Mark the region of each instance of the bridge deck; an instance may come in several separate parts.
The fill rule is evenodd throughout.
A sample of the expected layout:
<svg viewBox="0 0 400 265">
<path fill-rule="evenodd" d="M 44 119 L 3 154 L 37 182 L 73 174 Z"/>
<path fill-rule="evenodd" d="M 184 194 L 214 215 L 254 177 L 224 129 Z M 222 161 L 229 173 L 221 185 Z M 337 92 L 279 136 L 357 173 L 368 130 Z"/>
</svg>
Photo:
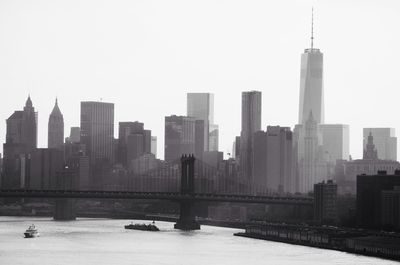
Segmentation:
<svg viewBox="0 0 400 265">
<path fill-rule="evenodd" d="M 135 199 L 158 200 L 166 200 L 175 201 L 190 200 L 196 202 L 200 201 L 221 202 L 249 203 L 272 204 L 301 205 L 313 205 L 313 197 L 297 196 L 290 197 L 274 196 L 235 195 L 233 194 L 202 194 L 198 193 L 192 194 L 183 194 L 176 192 L 142 192 L 120 191 L 106 191 L 84 190 L 37 190 L 15 189 L 13 190 L 0 190 L 0 198 L 70 198 L 80 198 L 113 199 Z"/>
</svg>

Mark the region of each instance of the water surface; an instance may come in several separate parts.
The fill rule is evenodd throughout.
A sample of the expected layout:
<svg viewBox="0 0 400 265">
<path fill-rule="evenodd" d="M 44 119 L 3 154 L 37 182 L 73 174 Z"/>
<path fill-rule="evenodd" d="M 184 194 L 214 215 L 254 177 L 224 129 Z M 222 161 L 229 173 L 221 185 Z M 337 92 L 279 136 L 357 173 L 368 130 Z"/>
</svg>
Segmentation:
<svg viewBox="0 0 400 265">
<path fill-rule="evenodd" d="M 207 226 L 202 226 L 200 231 L 186 232 L 173 229 L 173 223 L 163 222 L 157 222 L 160 232 L 125 230 L 123 226 L 130 222 L 126 220 L 100 219 L 81 219 L 67 222 L 53 221 L 49 218 L 23 217 L 0 217 L 0 265 L 16 264 L 53 265 L 108 264 L 127 264 L 200 265 L 211 264 L 236 265 L 258 264 L 291 265 L 352 264 L 372 264 L 377 265 L 400 264 L 396 262 L 334 251 L 233 236 L 232 234 L 242 230 Z M 22 234 L 34 222 L 41 234 L 40 238 L 25 239 Z"/>
</svg>

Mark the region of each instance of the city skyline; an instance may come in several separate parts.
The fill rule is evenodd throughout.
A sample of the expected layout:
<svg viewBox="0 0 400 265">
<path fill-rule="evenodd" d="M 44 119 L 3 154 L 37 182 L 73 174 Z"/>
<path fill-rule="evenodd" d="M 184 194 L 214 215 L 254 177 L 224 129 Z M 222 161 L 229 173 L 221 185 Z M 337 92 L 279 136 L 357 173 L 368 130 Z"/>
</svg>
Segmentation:
<svg viewBox="0 0 400 265">
<path fill-rule="evenodd" d="M 28 93 L 30 93 L 35 107 L 39 114 L 39 147 L 47 147 L 47 120 L 57 95 L 65 120 L 65 136 L 71 126 L 79 126 L 79 102 L 86 100 L 102 100 L 116 104 L 113 136 L 117 136 L 117 121 L 131 120 L 144 122 L 159 139 L 158 145 L 159 157 L 163 157 L 163 118 L 168 115 L 185 115 L 186 92 L 209 92 L 215 94 L 215 121 L 220 127 L 220 150 L 226 152 L 230 151 L 234 137 L 240 133 L 240 95 L 242 91 L 259 90 L 264 93 L 261 129 L 269 125 L 294 126 L 297 120 L 300 55 L 302 51 L 309 46 L 311 2 L 293 3 L 299 9 L 284 14 L 281 4 L 274 4 L 275 12 L 280 14 L 279 26 L 269 24 L 270 20 L 256 13 L 255 18 L 238 27 L 235 34 L 228 31 L 226 40 L 216 39 L 223 43 L 213 42 L 198 50 L 202 56 L 208 51 L 220 51 L 229 40 L 232 47 L 220 56 L 206 57 L 209 62 L 213 62 L 218 68 L 212 66 L 206 71 L 200 69 L 207 63 L 191 54 L 187 78 L 181 80 L 174 74 L 169 78 L 165 78 L 165 74 L 159 74 L 159 67 L 152 69 L 154 65 L 143 64 L 143 57 L 130 51 L 124 46 L 122 50 L 128 53 L 129 60 L 118 61 L 116 71 L 105 71 L 114 66 L 112 50 L 118 44 L 110 42 L 99 48 L 107 54 L 102 59 L 90 61 L 96 53 L 81 57 L 83 65 L 92 67 L 85 78 L 70 66 L 76 65 L 61 55 L 62 41 L 76 25 L 67 26 L 54 15 L 65 15 L 60 11 L 50 14 L 56 25 L 62 27 L 60 33 L 53 32 L 50 25 L 41 30 L 35 29 L 32 34 L 44 34 L 41 41 L 26 32 L 33 29 L 24 23 L 15 30 L 24 38 L 33 38 L 37 40 L 29 46 L 5 29 L 0 29 L 6 40 L 0 44 L 2 57 L 0 85 L 2 89 L 16 91 L 1 107 L 0 141 L 5 141 L 5 120 L 15 109 L 21 109 Z M 342 8 L 343 3 L 331 4 L 323 1 L 315 6 L 315 46 L 323 50 L 325 58 L 324 66 L 326 123 L 350 124 L 350 154 L 355 158 L 362 157 L 362 127 L 393 127 L 398 129 L 399 120 L 394 116 L 385 113 L 395 113 L 395 97 L 387 97 L 380 94 L 393 95 L 400 81 L 393 72 L 383 73 L 378 68 L 398 62 L 399 52 L 389 47 L 397 47 L 399 40 L 392 36 L 397 19 L 393 16 L 400 7 L 393 2 L 389 8 L 380 6 L 377 1 L 370 1 L 361 6 L 355 2 Z M 197 47 L 194 41 L 203 36 L 210 26 L 198 24 L 196 17 L 188 21 L 188 25 L 196 26 L 189 39 L 177 46 Z M 151 44 L 152 50 L 145 49 L 147 54 L 157 48 L 154 39 L 161 36 L 163 40 L 171 40 L 159 29 L 164 29 L 157 20 L 153 24 L 141 17 L 150 24 L 152 39 L 143 38 L 140 44 Z M 187 67 L 182 58 L 188 53 L 187 48 L 180 52 L 168 46 L 176 53 L 177 59 L 163 57 L 159 60 L 151 56 L 151 63 L 161 62 L 165 67 L 166 59 L 172 59 L 173 67 Z M 230 26 L 218 20 L 215 12 L 204 10 L 219 29 L 224 26 L 233 30 L 238 22 Z M 54 61 L 49 57 L 53 53 L 61 58 L 60 62 L 56 62 L 56 75 L 45 78 L 47 71 Z M 69 54 L 81 45 L 85 51 L 99 36 L 95 35 L 94 39 L 84 38 L 86 42 L 73 44 L 73 49 L 64 50 Z M 372 36 L 381 36 L 389 40 L 384 42 L 384 49 L 380 49 L 379 55 L 366 52 L 380 48 L 382 43 L 373 41 Z M 31 53 L 23 65 L 20 56 L 13 57 L 4 52 L 22 51 Z M 1 10 L 10 14 L 25 15 L 23 8 L 15 9 L 11 4 Z M 37 58 L 32 50 L 42 45 L 50 51 L 42 50 L 45 56 Z M 233 49 L 240 52 L 237 63 L 228 58 Z M 328 10 L 340 11 L 341 21 L 335 21 Z M 384 100 L 386 109 L 367 108 Z M 106 6 L 96 6 L 95 12 L 102 15 L 106 10 Z M 3 21 L 9 24 L 16 18 L 4 14 Z M 260 7 L 260 14 L 268 9 L 256 2 L 250 8 Z M 104 22 L 99 20 L 84 26 L 104 26 Z M 230 7 L 234 14 L 240 11 L 236 1 Z M 271 50 L 280 51 L 280 61 L 270 54 Z M 358 8 L 357 21 L 351 20 L 351 13 Z M 153 101 L 155 90 L 164 101 Z M 41 14 L 47 10 L 35 9 L 26 19 L 33 14 Z M 234 62 L 235 66 L 222 71 L 218 69 Z M 235 44 L 231 41 L 244 36 L 246 40 Z M 110 33 L 109 29 L 120 24 L 112 24 L 101 33 Z M 134 104 L 130 103 L 139 97 L 147 100 Z M 155 11 L 145 5 L 140 11 Z M 243 67 L 243 63 L 253 65 L 248 71 Z M 13 50 L 11 45 L 16 41 L 20 45 Z M 338 28 L 347 26 L 344 31 L 334 29 L 331 24 Z M 56 33 L 56 38 L 50 38 L 46 33 Z M 217 3 L 216 11 L 226 7 Z M 144 49 L 141 45 L 133 47 L 140 51 Z M 29 20 L 36 26 L 41 21 Z M 135 59 L 136 54 L 139 64 L 132 64 Z M 291 22 L 283 21 L 292 15 Z M 264 27 L 265 35 L 258 35 Z M 84 20 L 81 13 L 77 21 Z M 255 44 L 254 51 L 247 50 Z M 128 82 L 137 78 L 140 82 Z M 231 23 L 233 17 L 226 15 Z M 368 55 L 370 60 L 361 59 Z M 130 13 L 124 13 L 125 20 Z M 382 91 L 378 96 L 374 91 Z M 118 6 L 108 12 L 114 12 Z M 180 31 L 167 32 L 176 34 Z M 256 60 L 254 54 L 260 55 Z"/>
<path fill-rule="evenodd" d="M 400 167 L 397 134 L 400 130 L 398 110 L 400 45 L 400 2 L 396 0 L 295 0 L 273 1 L 213 0 L 195 1 L 63 0 L 19 1 L 2 0 L 0 6 L 0 125 L 0 238 L 4 237 L 6 244 L 0 244 L 0 263 L 76 264 L 177 264 L 260 264 L 264 263 L 301 264 L 307 263 L 386 264 L 400 260 Z"/>
</svg>

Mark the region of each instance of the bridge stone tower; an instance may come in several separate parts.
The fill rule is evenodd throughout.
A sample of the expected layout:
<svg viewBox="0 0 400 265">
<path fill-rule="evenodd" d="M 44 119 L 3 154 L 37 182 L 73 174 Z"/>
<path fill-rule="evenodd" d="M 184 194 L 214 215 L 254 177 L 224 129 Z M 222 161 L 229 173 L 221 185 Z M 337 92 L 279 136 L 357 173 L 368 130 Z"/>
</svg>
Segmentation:
<svg viewBox="0 0 400 265">
<path fill-rule="evenodd" d="M 59 198 L 55 200 L 54 216 L 53 214 L 54 220 L 66 221 L 71 220 L 76 220 L 76 214 L 75 199 L 69 198 Z M 63 190 L 72 190 L 76 189 L 75 181 L 74 180 L 76 177 L 76 172 L 72 169 L 64 169 L 57 173 L 57 188 Z"/>
<path fill-rule="evenodd" d="M 192 154 L 188 156 L 184 155 L 181 158 L 181 195 L 185 196 L 180 202 L 180 216 L 178 221 L 174 226 L 175 229 L 188 230 L 200 230 L 200 224 L 196 222 L 196 218 L 193 205 L 194 204 L 193 199 L 195 191 L 194 180 L 194 174 L 195 158 Z"/>
</svg>

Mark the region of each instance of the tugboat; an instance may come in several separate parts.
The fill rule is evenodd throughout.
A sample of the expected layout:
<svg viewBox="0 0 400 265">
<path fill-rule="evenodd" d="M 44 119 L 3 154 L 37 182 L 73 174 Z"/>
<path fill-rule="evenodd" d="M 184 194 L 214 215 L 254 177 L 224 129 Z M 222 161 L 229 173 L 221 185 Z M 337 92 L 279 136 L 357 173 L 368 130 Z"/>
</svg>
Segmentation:
<svg viewBox="0 0 400 265">
<path fill-rule="evenodd" d="M 25 234 L 25 238 L 32 238 L 39 237 L 40 234 L 39 233 L 36 228 L 34 224 L 33 224 L 25 231 L 24 236 Z"/>
<path fill-rule="evenodd" d="M 125 229 L 139 230 L 146 231 L 160 231 L 158 227 L 156 226 L 154 221 L 150 224 L 133 224 L 133 222 L 130 223 L 132 224 L 126 225 L 125 224 Z"/>
</svg>

